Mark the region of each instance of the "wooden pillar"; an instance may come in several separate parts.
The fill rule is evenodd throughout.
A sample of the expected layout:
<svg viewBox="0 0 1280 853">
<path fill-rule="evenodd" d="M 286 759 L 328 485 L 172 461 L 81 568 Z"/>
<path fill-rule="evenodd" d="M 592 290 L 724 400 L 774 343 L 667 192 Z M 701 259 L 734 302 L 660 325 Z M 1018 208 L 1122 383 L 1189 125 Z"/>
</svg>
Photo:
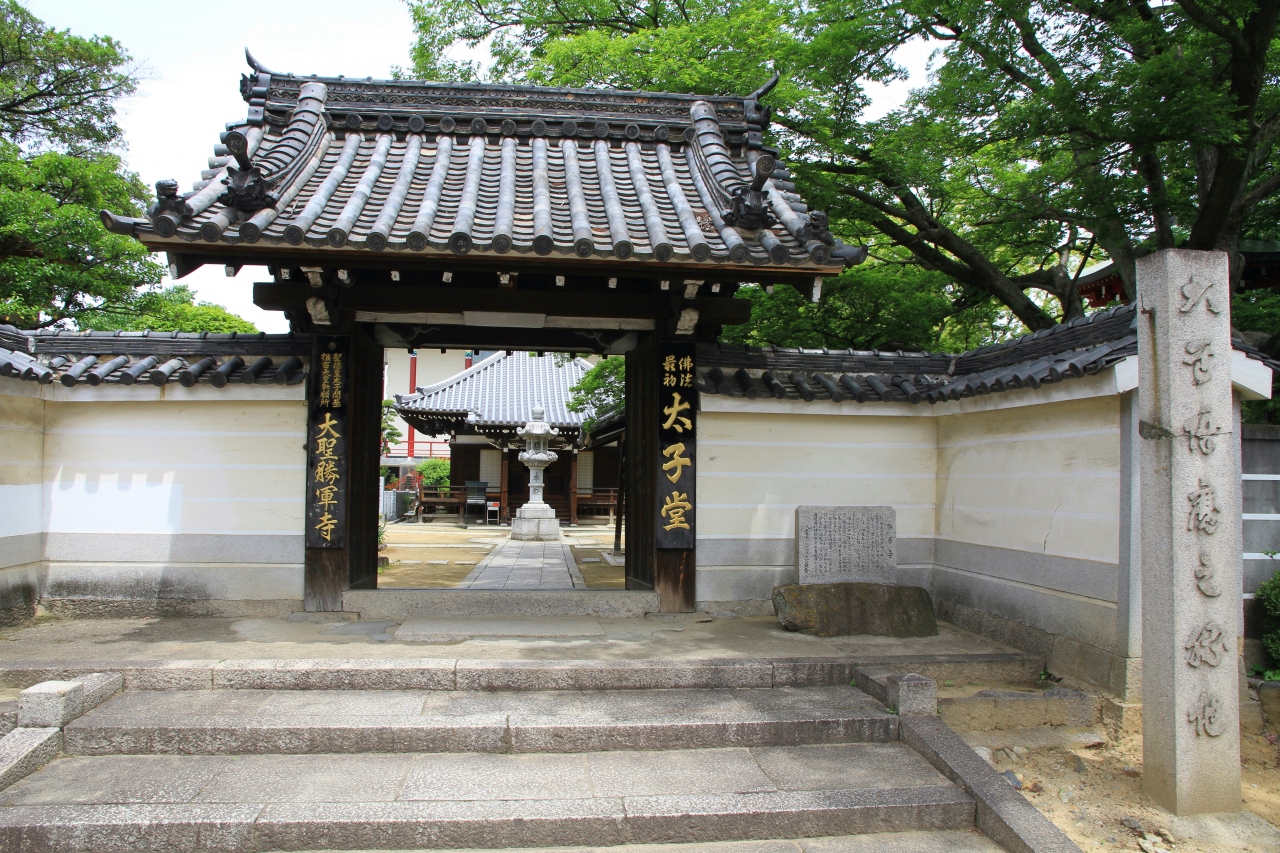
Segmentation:
<svg viewBox="0 0 1280 853">
<path fill-rule="evenodd" d="M 614 539 L 613 554 L 618 557 L 622 552 L 622 543 L 623 521 L 625 514 L 626 497 L 627 489 L 626 446 L 625 437 L 620 437 L 618 441 L 618 482 L 616 504 L 614 511 L 614 515 L 611 519 L 614 525 Z"/>
<path fill-rule="evenodd" d="M 353 330 L 351 438 L 351 480 L 348 557 L 348 589 L 375 589 L 377 585 L 377 530 L 381 512 L 381 496 L 378 489 L 381 442 L 381 422 L 383 349 L 362 326 Z"/>
<path fill-rule="evenodd" d="M 627 589 L 654 590 L 654 501 L 657 424 L 657 374 L 656 337 L 650 334 L 626 355 L 625 390 L 627 472 L 625 504 L 633 510 L 625 515 L 626 544 L 625 581 Z"/>
<path fill-rule="evenodd" d="M 504 448 L 501 452 L 500 473 L 500 523 L 508 523 L 510 519 L 509 504 L 509 461 L 510 451 Z"/>
<path fill-rule="evenodd" d="M 377 548 L 377 525 L 380 496 L 376 482 L 380 454 L 381 380 L 382 349 L 353 323 L 341 327 L 342 334 L 313 334 L 308 396 L 305 553 L 304 560 L 304 609 L 315 612 L 342 611 L 342 592 L 349 588 L 376 588 Z"/>
<path fill-rule="evenodd" d="M 695 608 L 696 526 L 696 431 L 698 402 L 694 370 L 695 346 L 693 342 L 660 341 L 658 345 L 657 358 L 656 428 L 652 432 L 654 447 L 652 475 L 656 486 L 653 503 L 655 540 L 655 584 L 663 612 L 692 612 Z"/>
<path fill-rule="evenodd" d="M 578 520 L 577 516 L 578 512 L 577 480 L 578 474 L 578 452 L 570 450 L 569 480 L 568 485 L 569 521 L 571 525 L 576 525 Z"/>
</svg>

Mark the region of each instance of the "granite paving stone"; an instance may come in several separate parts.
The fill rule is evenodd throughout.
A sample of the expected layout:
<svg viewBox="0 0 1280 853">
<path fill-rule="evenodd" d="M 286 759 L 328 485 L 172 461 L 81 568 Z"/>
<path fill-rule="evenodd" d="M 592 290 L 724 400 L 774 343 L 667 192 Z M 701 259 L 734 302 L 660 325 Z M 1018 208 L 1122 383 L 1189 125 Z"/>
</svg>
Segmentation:
<svg viewBox="0 0 1280 853">
<path fill-rule="evenodd" d="M 950 853 L 1002 853 L 1002 848 L 976 830 L 943 830 L 931 832 L 914 831 L 814 838 L 729 841 L 680 844 L 626 844 L 608 847 L 582 846 L 554 848 L 526 848 L 518 853 L 936 853 L 941 850 Z M 498 853 L 493 850 L 468 849 L 451 851 L 453 853 Z M 379 851 L 379 853 L 409 853 L 409 851 Z M 419 850 L 412 853 L 436 853 L 432 851 Z M 373 853 L 366 850 L 343 853 Z M 311 853 L 335 853 L 317 850 Z"/>
<path fill-rule="evenodd" d="M 746 749 L 695 750 L 590 753 L 586 757 L 595 796 L 632 796 L 773 791 L 777 790 Z"/>
<path fill-rule="evenodd" d="M 911 749 L 899 743 L 875 744 L 831 744 L 752 748 L 751 753 L 765 775 L 781 790 L 828 790 L 842 788 L 869 788 L 923 786 L 945 784 L 945 778 Z"/>
<path fill-rule="evenodd" d="M 413 762 L 412 756 L 379 754 L 365 755 L 328 755 L 320 762 L 309 756 L 240 756 L 226 762 L 192 801 L 207 803 L 273 802 L 280 803 L 343 802 L 382 802 L 394 800 Z"/>
<path fill-rule="evenodd" d="M 195 801 L 202 790 L 232 759 L 220 756 L 189 756 L 117 755 L 99 758 L 69 757 L 51 763 L 42 772 L 28 777 L 0 794 L 0 807 L 31 805 L 75 804 L 90 805 L 137 803 L 183 803 Z"/>
<path fill-rule="evenodd" d="M 563 846 L 588 842 L 609 845 L 626 841 L 622 802 L 614 797 L 579 800 L 460 802 L 327 803 L 319 804 L 272 804 L 263 809 L 254 832 L 262 850 L 313 850 L 321 838 L 326 845 L 342 849 L 364 847 L 413 849 L 422 848 Z"/>
<path fill-rule="evenodd" d="M 466 801 L 471 800 L 551 800 L 592 798 L 592 791 L 585 757 L 581 755 L 531 755 L 436 754 L 416 756 L 398 799 L 405 800 Z"/>
<path fill-rule="evenodd" d="M 605 633 L 599 622 L 591 617 L 522 617 L 482 618 L 441 616 L 409 618 L 393 633 L 394 640 L 402 642 L 451 643 L 463 640 L 492 637 L 543 637 L 547 638 L 578 637 L 602 637 Z"/>
<path fill-rule="evenodd" d="M 0 809 L 0 851 L 86 851 L 90 853 L 173 853 L 177 851 L 245 851 L 257 849 L 252 846 L 253 823 L 262 811 L 262 805 L 188 804 L 139 804 L 31 806 Z"/>
</svg>

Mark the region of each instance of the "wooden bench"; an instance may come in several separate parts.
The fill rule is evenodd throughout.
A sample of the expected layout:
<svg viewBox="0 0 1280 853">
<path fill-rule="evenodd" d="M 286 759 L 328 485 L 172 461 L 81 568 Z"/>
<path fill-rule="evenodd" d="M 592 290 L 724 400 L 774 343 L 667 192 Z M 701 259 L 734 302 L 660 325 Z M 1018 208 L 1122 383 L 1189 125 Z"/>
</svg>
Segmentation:
<svg viewBox="0 0 1280 853">
<path fill-rule="evenodd" d="M 581 491 L 577 493 L 576 499 L 577 509 L 579 513 L 588 508 L 598 511 L 602 510 L 608 514 L 611 524 L 616 511 L 618 499 L 618 489 L 597 489 L 590 491 Z"/>
<path fill-rule="evenodd" d="M 441 508 L 454 511 L 460 515 L 466 502 L 466 491 L 464 487 L 435 486 L 425 486 L 420 484 L 418 489 L 417 500 L 414 514 L 417 521 L 421 522 L 423 513 Z"/>
</svg>

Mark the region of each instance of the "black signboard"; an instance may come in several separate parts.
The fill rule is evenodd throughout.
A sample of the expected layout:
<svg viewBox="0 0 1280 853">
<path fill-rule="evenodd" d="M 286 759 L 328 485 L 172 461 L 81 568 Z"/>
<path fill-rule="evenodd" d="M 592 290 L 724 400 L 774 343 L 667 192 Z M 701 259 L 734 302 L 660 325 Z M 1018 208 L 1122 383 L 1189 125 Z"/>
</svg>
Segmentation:
<svg viewBox="0 0 1280 853">
<path fill-rule="evenodd" d="M 315 336 L 310 377 L 308 411 L 307 521 L 306 547 L 343 549 L 345 545 L 347 504 L 347 436 L 350 393 L 350 368 L 351 338 L 347 336 Z"/>
<path fill-rule="evenodd" d="M 697 393 L 694 382 L 695 343 L 666 341 L 659 343 L 658 395 L 658 431 L 659 445 L 656 499 L 656 547 L 660 549 L 693 549 L 695 545 L 696 519 L 695 481 Z"/>
</svg>

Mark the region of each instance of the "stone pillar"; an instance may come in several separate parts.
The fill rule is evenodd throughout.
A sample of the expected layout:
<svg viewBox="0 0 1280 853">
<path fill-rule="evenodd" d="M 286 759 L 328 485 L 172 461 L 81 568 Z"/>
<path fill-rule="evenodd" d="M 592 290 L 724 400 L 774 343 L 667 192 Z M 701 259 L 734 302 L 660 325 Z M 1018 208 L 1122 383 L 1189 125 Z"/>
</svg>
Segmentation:
<svg viewBox="0 0 1280 853">
<path fill-rule="evenodd" d="M 1233 478 L 1239 438 L 1233 430 L 1228 260 L 1226 254 L 1166 249 L 1138 261 L 1139 410 L 1140 422 L 1144 790 L 1160 806 L 1179 815 L 1241 810 L 1237 653 L 1240 600 L 1237 553 L 1239 510 Z"/>
</svg>

